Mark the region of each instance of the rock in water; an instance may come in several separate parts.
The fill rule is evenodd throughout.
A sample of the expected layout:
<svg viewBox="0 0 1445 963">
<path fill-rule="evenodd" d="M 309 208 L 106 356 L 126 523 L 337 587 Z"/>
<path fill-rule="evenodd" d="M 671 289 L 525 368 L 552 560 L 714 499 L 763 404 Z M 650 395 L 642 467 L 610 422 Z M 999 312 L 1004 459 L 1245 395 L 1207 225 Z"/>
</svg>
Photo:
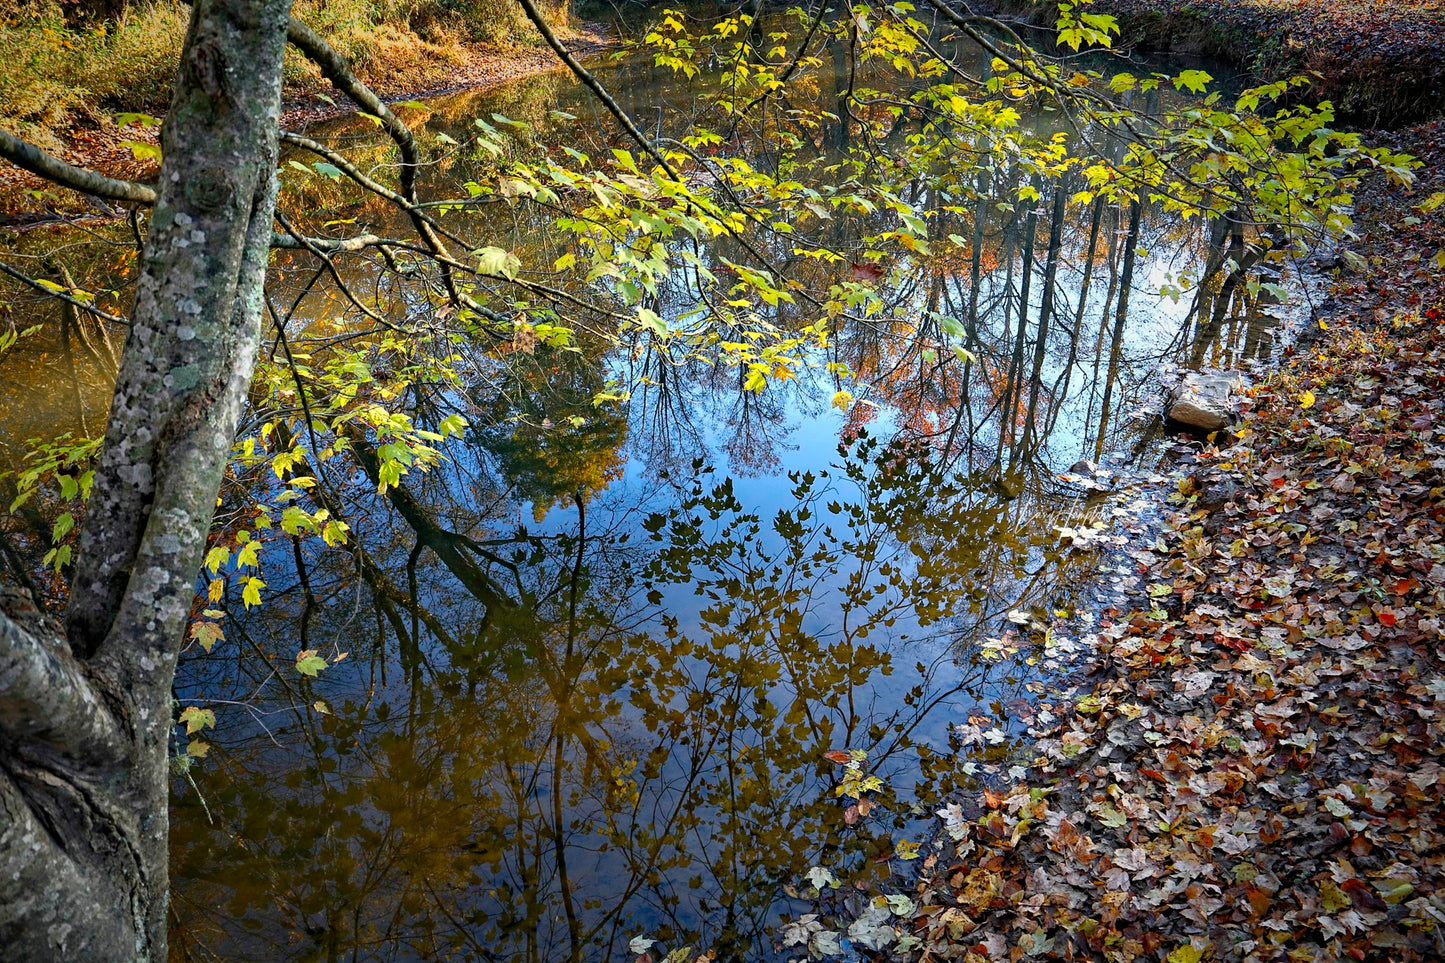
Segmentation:
<svg viewBox="0 0 1445 963">
<path fill-rule="evenodd" d="M 1107 491 L 1111 489 L 1116 473 L 1093 462 L 1083 458 L 1071 466 L 1061 479 L 1076 485 L 1087 491 Z"/>
<path fill-rule="evenodd" d="M 1244 384 L 1242 376 L 1235 372 L 1209 373 L 1188 372 L 1169 394 L 1166 406 L 1166 415 L 1169 419 L 1206 433 L 1215 432 L 1229 425 L 1236 418 L 1232 397 L 1242 391 Z"/>
</svg>

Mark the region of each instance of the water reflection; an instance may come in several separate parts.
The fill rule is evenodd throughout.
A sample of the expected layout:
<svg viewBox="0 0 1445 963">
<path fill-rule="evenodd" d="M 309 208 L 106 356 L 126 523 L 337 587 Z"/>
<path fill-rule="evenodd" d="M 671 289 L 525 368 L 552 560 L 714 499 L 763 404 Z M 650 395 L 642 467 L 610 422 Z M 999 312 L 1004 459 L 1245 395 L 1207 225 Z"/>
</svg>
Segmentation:
<svg viewBox="0 0 1445 963">
<path fill-rule="evenodd" d="M 1038 516 L 903 443 L 886 443 L 865 431 L 825 468 L 762 481 L 723 477 L 701 463 L 651 496 L 621 486 L 549 513 L 547 526 L 512 533 L 513 548 L 499 552 L 508 597 L 488 605 L 462 591 L 444 563 L 417 565 L 415 598 L 443 631 L 435 633 L 357 601 L 353 576 L 333 557 L 308 558 L 276 600 L 236 626 L 244 640 L 227 660 L 199 659 L 188 667 L 181 695 L 225 693 L 255 710 L 227 712 L 199 792 L 184 789 L 173 820 L 178 940 L 243 958 L 318 958 L 359 951 L 370 958 L 612 958 L 639 932 L 749 957 L 767 954 L 768 926 L 790 903 L 785 891 L 821 860 L 863 882 L 887 873 L 896 842 L 921 832 L 903 803 L 850 824 L 826 750 L 861 747 L 904 802 L 951 788 L 949 723 L 982 714 L 1009 726 L 1001 707 L 1040 675 L 1025 663 L 980 659 L 977 633 L 1009 608 L 1067 605 L 1084 556 L 1060 554 Z M 318 605 L 308 644 L 350 655 L 316 682 L 294 682 L 259 640 L 292 636 L 312 597 Z"/>
<path fill-rule="evenodd" d="M 771 921 L 807 907 L 788 893 L 819 862 L 858 885 L 907 868 L 897 845 L 923 832 L 909 806 L 952 789 L 961 757 L 998 767 L 1022 725 L 1015 707 L 1049 683 L 1043 637 L 1008 629 L 1007 612 L 1067 610 L 1089 574 L 1089 556 L 1059 548 L 1055 531 L 1097 507 L 1056 477 L 1077 458 L 1113 455 L 1115 467 L 1147 462 L 1151 423 L 1131 417 L 1160 363 L 1221 364 L 1268 355 L 1275 336 L 1258 287 L 1241 280 L 1249 242 L 1227 217 L 1203 232 L 1146 206 L 1074 201 L 1081 184 L 1002 163 L 951 183 L 918 181 L 905 200 L 928 213 L 928 251 L 870 259 L 876 237 L 896 226 L 887 212 L 822 213 L 797 222 L 838 260 L 798 257 L 796 239 L 762 231 L 748 238 L 818 299 L 840 290 L 855 300 L 766 392 L 747 390 L 747 373 L 702 350 L 684 358 L 611 316 L 622 285 L 543 270 L 577 249 L 548 207 L 504 196 L 497 158 L 468 139 L 478 117 L 527 121 L 540 138 L 606 156 L 611 130 L 575 86 L 555 76 L 406 108 L 424 146 L 439 149 L 424 195 L 438 201 L 473 185 L 468 228 L 535 265 L 534 321 L 568 319 L 576 336 L 564 349 L 521 327 L 505 342 L 438 324 L 449 309 L 434 277 L 380 253 L 336 261 L 348 295 L 309 252 L 278 251 L 267 291 L 274 314 L 243 437 L 284 415 L 226 480 L 218 539 L 255 526 L 254 497 L 288 483 L 353 531 L 343 548 L 274 536 L 264 556 L 265 604 L 228 607 L 225 645 L 183 660 L 177 695 L 220 710 L 209 757 L 177 786 L 172 823 L 175 953 L 189 959 L 616 958 L 636 934 L 709 946 L 725 957 L 767 957 Z M 59 317 L 0 357 L 0 457 L 13 466 L 25 439 L 95 429 L 120 332 Z M 874 136 L 901 142 L 919 123 L 846 98 L 858 79 L 845 55 L 802 78 L 789 95 L 838 104 L 838 122 L 799 121 L 726 147 L 775 164 L 788 133 L 820 162 Z M 425 427 L 461 410 L 472 426 L 445 462 L 378 492 L 385 440 L 365 425 L 320 419 L 372 391 Z M 78 278 L 118 313 L 130 268 L 119 227 L 92 240 L 31 232 L 11 245 L 37 275 Z M 286 173 L 286 206 L 309 211 L 305 229 L 392 233 L 397 211 L 339 180 Z M 674 327 L 727 289 L 729 242 L 697 246 L 641 302 Z M 692 93 L 635 61 L 604 71 L 604 80 L 664 137 L 693 113 Z M 891 786 L 890 803 L 859 819 L 834 792 L 839 773 L 824 752 L 858 747 Z M 50 532 L 42 500 L 0 529 L 7 568 L 25 576 Z M 370 124 L 344 121 L 310 133 L 366 170 L 394 161 Z M 747 322 L 793 332 L 818 320 L 789 302 L 757 306 Z M 36 295 L 5 287 L 4 315 L 17 329 L 55 309 Z M 298 649 L 321 651 L 333 664 L 312 681 L 290 663 Z M 996 737 L 962 747 L 950 726 L 973 717 Z M 989 641 L 1011 630 L 1022 648 L 1014 658 L 984 658 Z M 1177 302 L 1160 291 L 1189 273 L 1202 279 Z M 341 359 L 354 366 L 329 382 L 316 372 Z M 297 461 L 277 471 L 270 456 L 295 450 Z"/>
</svg>

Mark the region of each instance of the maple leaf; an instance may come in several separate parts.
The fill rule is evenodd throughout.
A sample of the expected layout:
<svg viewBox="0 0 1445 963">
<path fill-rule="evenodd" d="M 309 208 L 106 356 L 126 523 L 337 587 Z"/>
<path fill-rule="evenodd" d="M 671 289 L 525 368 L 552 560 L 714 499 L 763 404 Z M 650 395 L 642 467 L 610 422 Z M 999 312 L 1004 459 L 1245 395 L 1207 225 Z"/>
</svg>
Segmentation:
<svg viewBox="0 0 1445 963">
<path fill-rule="evenodd" d="M 296 669 L 302 676 L 316 677 L 321 670 L 326 668 L 328 664 L 325 658 L 319 656 L 316 650 L 302 650 L 297 653 L 295 664 Z"/>
</svg>

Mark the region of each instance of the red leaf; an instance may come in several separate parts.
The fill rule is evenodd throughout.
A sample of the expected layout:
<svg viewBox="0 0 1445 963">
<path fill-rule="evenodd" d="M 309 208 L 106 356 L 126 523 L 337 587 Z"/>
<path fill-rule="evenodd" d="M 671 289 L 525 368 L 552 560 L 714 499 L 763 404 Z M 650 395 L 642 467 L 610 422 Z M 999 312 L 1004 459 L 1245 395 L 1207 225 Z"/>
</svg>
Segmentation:
<svg viewBox="0 0 1445 963">
<path fill-rule="evenodd" d="M 863 282 L 880 281 L 885 275 L 884 270 L 875 264 L 864 264 L 852 263 L 851 268 L 851 280 Z"/>
</svg>

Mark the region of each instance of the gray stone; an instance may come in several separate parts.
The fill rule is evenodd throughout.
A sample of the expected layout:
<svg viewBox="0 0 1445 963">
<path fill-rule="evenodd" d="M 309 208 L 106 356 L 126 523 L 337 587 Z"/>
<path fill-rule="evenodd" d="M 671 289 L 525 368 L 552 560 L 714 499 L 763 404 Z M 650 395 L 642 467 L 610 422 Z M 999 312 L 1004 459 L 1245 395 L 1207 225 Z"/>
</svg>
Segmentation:
<svg viewBox="0 0 1445 963">
<path fill-rule="evenodd" d="M 1226 428 L 1235 418 L 1234 398 L 1245 388 L 1242 376 L 1234 372 L 1208 373 L 1188 372 L 1169 393 L 1165 408 L 1167 418 L 1207 433 Z"/>
<path fill-rule="evenodd" d="M 1082 459 L 1071 466 L 1062 478 L 1088 491 L 1106 491 L 1110 489 L 1116 473 L 1089 460 Z"/>
</svg>

